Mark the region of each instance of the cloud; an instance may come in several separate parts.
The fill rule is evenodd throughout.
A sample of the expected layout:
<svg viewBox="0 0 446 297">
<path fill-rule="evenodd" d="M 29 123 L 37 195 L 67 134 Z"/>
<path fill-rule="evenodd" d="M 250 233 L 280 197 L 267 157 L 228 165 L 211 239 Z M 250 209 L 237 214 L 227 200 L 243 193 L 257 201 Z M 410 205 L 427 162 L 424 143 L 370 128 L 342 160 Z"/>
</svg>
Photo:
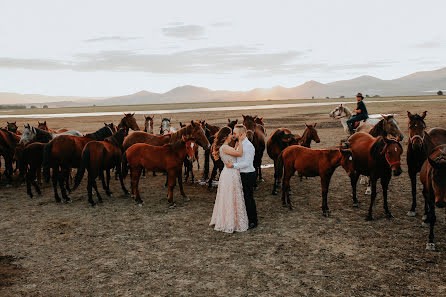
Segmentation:
<svg viewBox="0 0 446 297">
<path fill-rule="evenodd" d="M 140 37 L 131 37 L 113 36 L 103 36 L 105 37 L 101 37 L 84 40 L 86 42 L 95 42 L 112 41 L 126 41 L 130 40 L 143 39 Z"/>
<path fill-rule="evenodd" d="M 184 39 L 194 40 L 198 39 L 202 39 L 205 31 L 204 27 L 197 25 L 188 25 L 178 24 L 180 25 L 175 25 L 168 27 L 162 28 L 162 31 L 165 36 Z"/>
<path fill-rule="evenodd" d="M 436 41 L 429 41 L 425 42 L 416 44 L 413 46 L 414 48 L 431 49 L 440 48 L 444 46 L 444 43 Z"/>
</svg>

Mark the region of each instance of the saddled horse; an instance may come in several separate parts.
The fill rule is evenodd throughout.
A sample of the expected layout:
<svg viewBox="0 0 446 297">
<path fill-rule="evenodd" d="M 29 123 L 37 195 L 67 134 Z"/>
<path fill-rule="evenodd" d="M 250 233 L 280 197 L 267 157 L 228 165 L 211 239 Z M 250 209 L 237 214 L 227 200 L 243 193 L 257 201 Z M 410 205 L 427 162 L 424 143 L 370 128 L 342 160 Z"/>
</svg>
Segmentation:
<svg viewBox="0 0 446 297">
<path fill-rule="evenodd" d="M 20 139 L 20 143 L 25 144 L 27 144 L 31 142 L 39 142 L 46 143 L 57 137 L 64 135 L 75 136 L 82 136 L 84 135 L 80 132 L 76 130 L 71 130 L 64 132 L 57 134 L 59 133 L 53 133 L 37 128 L 33 127 L 28 124 L 24 126 L 23 134 L 22 134 Z"/>
<path fill-rule="evenodd" d="M 350 132 L 347 122 L 352 116 L 353 115 L 351 111 L 345 106 L 342 105 L 344 104 L 340 104 L 339 106 L 332 110 L 329 114 L 329 116 L 335 119 L 340 119 L 341 122 L 345 132 L 347 135 L 351 135 Z M 355 128 L 359 130 L 362 125 L 367 124 L 371 125 L 372 127 L 378 123 L 380 119 L 375 119 L 369 118 L 364 121 L 359 121 L 359 126 Z"/>
<path fill-rule="evenodd" d="M 426 132 L 425 118 L 428 111 L 424 111 L 421 115 L 417 114 L 413 114 L 408 111 L 408 122 L 409 138 L 407 150 L 407 159 L 408 171 L 411 182 L 412 196 L 412 203 L 411 208 L 407 214 L 409 216 L 416 216 L 416 193 L 417 175 L 420 171 L 426 159 L 432 152 L 435 147 L 442 144 L 446 144 L 446 129 L 438 128 L 433 128 Z M 425 203 L 425 215 L 427 215 L 427 206 Z"/>
<path fill-rule="evenodd" d="M 20 136 L 15 133 L 5 130 L 7 129 L 0 128 L 0 156 L 3 156 L 5 161 L 5 169 L 4 174 L 8 179 L 10 184 L 12 180 L 13 168 L 13 163 L 15 150 L 20 140 Z"/>
<path fill-rule="evenodd" d="M 27 192 L 30 198 L 33 198 L 33 194 L 31 184 L 35 189 L 39 196 L 41 192 L 39 185 L 41 184 L 41 173 L 43 158 L 43 153 L 44 147 L 47 143 L 34 142 L 27 145 L 20 150 L 16 150 L 15 155 L 21 174 L 25 177 Z"/>
<path fill-rule="evenodd" d="M 283 173 L 282 198 L 282 205 L 293 209 L 293 205 L 290 199 L 289 191 L 290 189 L 290 180 L 296 171 L 310 177 L 320 176 L 322 197 L 322 209 L 323 215 L 328 217 L 330 212 L 328 206 L 327 198 L 329 186 L 331 178 L 337 167 L 342 166 L 349 176 L 354 171 L 351 151 L 343 149 L 311 149 L 297 145 L 293 145 L 284 149 L 278 158 L 279 178 L 282 177 L 282 171 Z"/>
<path fill-rule="evenodd" d="M 183 135 L 180 139 L 172 144 L 168 144 L 161 146 L 155 146 L 143 143 L 137 143 L 128 148 L 124 154 L 122 160 L 122 171 L 125 178 L 129 167 L 131 176 L 131 191 L 137 204 L 143 204 L 139 191 L 139 182 L 142 170 L 144 168 L 149 171 L 167 172 L 168 178 L 168 202 L 172 208 L 175 206 L 173 198 L 173 191 L 177 178 L 179 183 L 180 192 L 184 200 L 189 201 L 183 190 L 181 171 L 185 157 L 192 162 L 195 157 L 194 145 L 196 141 Z"/>
<path fill-rule="evenodd" d="M 430 224 L 429 240 L 426 246 L 426 250 L 435 250 L 434 237 L 434 226 L 436 221 L 435 208 L 446 208 L 446 144 L 436 146 L 429 155 L 424 163 L 420 172 L 420 179 L 423 185 L 423 195 L 428 209 L 426 222 Z"/>
<path fill-rule="evenodd" d="M 161 122 L 160 129 L 160 134 L 163 135 L 170 133 L 172 133 L 176 132 L 176 130 L 171 124 L 171 118 L 163 118 Z"/>
<path fill-rule="evenodd" d="M 398 141 L 380 136 L 376 138 L 364 132 L 358 132 L 349 137 L 346 143 L 347 147 L 351 149 L 353 157 L 354 171 L 350 175 L 353 197 L 353 206 L 357 207 L 358 203 L 356 195 L 356 186 L 360 175 L 370 176 L 371 185 L 372 189 L 370 205 L 366 220 L 373 220 L 372 213 L 373 207 L 377 193 L 376 188 L 377 180 L 380 179 L 383 193 L 384 209 L 388 219 L 393 217 L 388 208 L 387 197 L 388 186 L 392 175 L 398 176 L 402 173 L 401 164 L 401 157 L 403 150 L 402 146 Z"/>
<path fill-rule="evenodd" d="M 253 164 L 256 171 L 257 176 L 258 180 L 263 181 L 261 169 L 262 158 L 265 150 L 266 144 L 264 130 L 260 125 L 255 122 L 257 117 L 257 116 L 242 115 L 243 119 L 243 124 L 247 130 L 247 136 L 248 140 L 252 143 L 255 149 L 255 152 Z M 254 187 L 257 188 L 257 182 Z"/>
<path fill-rule="evenodd" d="M 81 161 L 81 155 L 85 145 L 89 142 L 95 140 L 101 141 L 112 135 L 116 132 L 116 128 L 112 123 L 107 125 L 106 125 L 95 132 L 79 137 L 68 135 L 61 135 L 55 138 L 45 146 L 43 161 L 43 171 L 45 180 L 48 182 L 50 178 L 50 167 L 53 171 L 52 179 L 55 199 L 59 203 L 61 200 L 58 194 L 57 185 L 59 183 L 62 196 L 67 202 L 71 202 L 71 200 L 68 196 L 64 186 L 64 180 L 67 180 L 71 168 L 79 168 Z"/>
<path fill-rule="evenodd" d="M 69 130 L 64 128 L 56 130 L 50 129 L 47 125 L 46 121 L 42 122 L 39 122 L 38 120 L 38 128 L 51 133 L 55 133 L 58 134 L 69 131 Z"/>
<path fill-rule="evenodd" d="M 110 169 L 117 168 L 117 172 L 119 176 L 122 189 L 126 191 L 123 182 L 122 173 L 120 175 L 122 150 L 122 144 L 126 135 L 126 129 L 120 128 L 116 133 L 111 136 L 106 138 L 102 141 L 91 141 L 86 144 L 82 152 L 82 158 L 81 165 L 76 175 L 73 191 L 78 187 L 82 180 L 82 179 L 86 169 L 88 172 L 88 181 L 87 186 L 88 200 L 92 207 L 95 203 L 92 198 L 92 188 L 95 189 L 99 203 L 102 203 L 102 198 L 98 190 L 96 182 L 98 176 L 101 180 L 102 184 L 107 196 L 111 196 L 110 185 Z M 104 177 L 104 171 L 106 171 L 106 181 Z"/>
<path fill-rule="evenodd" d="M 126 129 L 126 132 L 128 135 L 129 129 L 131 129 L 134 131 L 139 131 L 140 129 L 136 121 L 135 116 L 134 118 L 135 113 L 127 113 L 129 114 L 124 113 L 124 117 L 121 120 L 117 127 L 117 129 L 123 128 Z"/>
<path fill-rule="evenodd" d="M 12 122 L 8 122 L 7 120 L 7 124 L 6 129 L 7 130 L 18 135 L 21 135 L 21 133 L 22 132 L 18 131 L 18 127 L 16 123 L 16 121 Z"/>
<path fill-rule="evenodd" d="M 144 115 L 145 120 L 144 131 L 144 132 L 152 134 L 154 133 L 154 115 L 152 116 L 146 116 Z"/>
</svg>

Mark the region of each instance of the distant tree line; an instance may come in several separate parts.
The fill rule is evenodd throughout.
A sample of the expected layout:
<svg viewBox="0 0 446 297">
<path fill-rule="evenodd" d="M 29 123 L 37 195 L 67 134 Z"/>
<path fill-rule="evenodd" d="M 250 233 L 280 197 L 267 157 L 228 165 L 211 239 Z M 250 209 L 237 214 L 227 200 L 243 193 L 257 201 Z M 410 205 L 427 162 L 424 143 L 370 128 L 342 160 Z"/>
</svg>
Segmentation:
<svg viewBox="0 0 446 297">
<path fill-rule="evenodd" d="M 26 109 L 26 106 L 24 105 L 0 105 L 0 109 Z"/>
</svg>

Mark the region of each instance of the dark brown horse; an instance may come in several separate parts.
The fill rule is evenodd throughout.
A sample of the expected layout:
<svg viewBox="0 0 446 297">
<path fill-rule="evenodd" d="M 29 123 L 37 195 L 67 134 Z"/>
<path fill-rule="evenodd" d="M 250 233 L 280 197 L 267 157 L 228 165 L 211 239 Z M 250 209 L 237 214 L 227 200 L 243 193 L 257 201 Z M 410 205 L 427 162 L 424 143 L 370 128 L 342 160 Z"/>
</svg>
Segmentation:
<svg viewBox="0 0 446 297">
<path fill-rule="evenodd" d="M 7 130 L 18 135 L 22 135 L 21 134 L 18 130 L 18 125 L 17 127 L 16 121 L 14 122 L 7 122 L 6 130 Z"/>
<path fill-rule="evenodd" d="M 31 185 L 34 187 L 39 196 L 41 195 L 41 191 L 39 187 L 41 183 L 41 173 L 43 158 L 43 153 L 44 147 L 47 143 L 33 142 L 20 149 L 17 146 L 15 157 L 17 161 L 20 172 L 24 175 L 26 183 L 27 193 L 31 199 L 33 196 Z"/>
<path fill-rule="evenodd" d="M 424 163 L 420 172 L 420 179 L 423 185 L 423 195 L 427 205 L 428 209 L 426 222 L 430 224 L 429 242 L 427 244 L 426 249 L 431 250 L 435 250 L 434 237 L 434 226 L 436 221 L 435 208 L 442 208 L 446 207 L 446 144 L 435 147 Z"/>
<path fill-rule="evenodd" d="M 66 135 L 61 135 L 55 138 L 45 146 L 43 161 L 43 171 L 46 182 L 48 182 L 50 178 L 50 168 L 52 169 L 53 173 L 52 179 L 55 199 L 59 203 L 61 200 L 58 194 L 57 185 L 59 183 L 62 196 L 67 202 L 71 202 L 71 201 L 66 192 L 64 185 L 64 180 L 67 180 L 71 168 L 80 168 L 82 152 L 86 144 L 91 141 L 96 140 L 102 141 L 116 132 L 116 127 L 111 123 L 94 132 L 81 137 Z"/>
<path fill-rule="evenodd" d="M 301 137 L 297 133 L 295 136 L 297 143 L 293 143 L 291 144 L 296 144 L 309 148 L 311 147 L 311 142 L 313 141 L 317 143 L 320 143 L 320 139 L 319 137 L 316 129 L 317 123 L 311 124 L 306 124 L 305 122 L 305 129 Z"/>
<path fill-rule="evenodd" d="M 205 132 L 206 138 L 208 139 L 209 143 L 213 143 L 215 136 L 215 134 L 219 131 L 220 127 L 212 125 L 208 123 L 204 120 L 201 120 L 200 123 Z M 210 148 L 204 151 L 204 167 L 203 178 L 204 180 L 208 180 L 209 176 L 210 164 Z"/>
<path fill-rule="evenodd" d="M 117 127 L 118 129 L 123 128 L 125 128 L 128 135 L 129 128 L 135 131 L 139 131 L 140 129 L 136 121 L 135 116 L 134 118 L 135 113 L 127 113 L 129 114 L 124 113 L 124 117 L 121 120 Z"/>
<path fill-rule="evenodd" d="M 231 121 L 228 117 L 228 122 L 227 126 L 228 126 L 233 130 L 236 124 L 238 124 L 238 119 Z"/>
<path fill-rule="evenodd" d="M 82 160 L 81 165 L 76 175 L 73 191 L 78 187 L 82 180 L 82 179 L 86 169 L 88 172 L 88 181 L 87 186 L 88 200 L 92 207 L 95 203 L 92 198 L 92 188 L 95 189 L 99 203 L 102 203 L 102 198 L 98 190 L 96 182 L 98 176 L 101 180 L 102 184 L 107 196 L 111 196 L 110 185 L 110 169 L 116 168 L 120 179 L 121 187 L 127 195 L 123 182 L 122 175 L 121 173 L 120 175 L 122 150 L 122 144 L 126 135 L 126 129 L 121 128 L 113 135 L 107 138 L 103 141 L 91 141 L 86 144 L 82 152 Z M 104 177 L 104 171 L 106 171 L 106 181 Z"/>
<path fill-rule="evenodd" d="M 373 220 L 372 213 L 373 207 L 377 193 L 376 188 L 377 180 L 381 178 L 381 184 L 383 193 L 384 209 L 388 218 L 392 218 L 392 215 L 388 208 L 387 199 L 387 193 L 388 187 L 392 174 L 397 177 L 402 173 L 401 164 L 401 157 L 403 150 L 401 145 L 398 141 L 380 137 L 376 138 L 367 133 L 361 132 L 357 132 L 348 138 L 346 145 L 352 150 L 354 167 L 355 171 L 350 176 L 353 194 L 353 205 L 356 207 L 358 203 L 356 195 L 356 188 L 358 179 L 360 175 L 370 176 L 372 189 L 370 206 L 366 220 Z"/>
<path fill-rule="evenodd" d="M 168 178 L 168 201 L 171 207 L 175 206 L 173 198 L 173 191 L 177 178 L 181 194 L 186 202 L 188 199 L 184 192 L 182 182 L 182 168 L 185 157 L 192 161 L 195 159 L 195 140 L 182 136 L 179 141 L 172 144 L 168 144 L 161 146 L 155 146 L 142 143 L 135 144 L 128 148 L 124 154 L 122 160 L 123 175 L 126 176 L 129 166 L 131 177 L 131 191 L 134 196 L 135 200 L 139 205 L 143 203 L 140 195 L 138 186 L 142 170 L 144 168 L 149 171 L 167 172 Z"/>
<path fill-rule="evenodd" d="M 3 156 L 5 161 L 5 168 L 4 175 L 8 178 L 8 182 L 11 183 L 12 179 L 14 154 L 16 147 L 20 140 L 20 136 L 15 133 L 5 130 L 7 129 L 0 128 L 0 156 Z"/>
<path fill-rule="evenodd" d="M 144 132 L 152 134 L 154 133 L 154 115 L 152 116 L 146 116 L 144 115 L 145 120 L 144 131 Z"/>
<path fill-rule="evenodd" d="M 328 191 L 331 178 L 337 167 L 342 166 L 349 176 L 353 172 L 352 151 L 341 149 L 321 149 L 317 150 L 304 147 L 298 145 L 294 145 L 284 149 L 278 159 L 278 168 L 284 168 L 282 191 L 282 202 L 283 206 L 287 206 L 293 210 L 293 205 L 291 202 L 289 193 L 290 187 L 290 180 L 296 171 L 310 177 L 320 176 L 321 181 L 322 199 L 322 210 L 324 216 L 329 216 L 329 211 L 327 199 Z M 282 174 L 282 170 L 279 170 L 279 178 Z"/>
<path fill-rule="evenodd" d="M 51 133 L 55 133 L 57 134 L 62 133 L 68 131 L 68 129 L 60 129 L 56 130 L 50 129 L 47 125 L 46 121 L 42 122 L 39 122 L 38 120 L 38 129 L 39 129 L 50 132 Z"/>
<path fill-rule="evenodd" d="M 191 175 L 191 180 L 193 184 L 195 179 L 195 178 L 193 170 L 193 162 L 191 162 L 187 157 L 184 161 L 184 165 L 185 173 L 184 171 L 185 182 L 187 182 L 190 175 Z M 200 169 L 199 161 L 198 146 L 196 145 L 194 145 L 195 155 L 195 161 L 197 162 L 198 170 Z M 179 122 L 181 128 L 184 128 L 186 125 L 181 122 Z M 207 130 L 204 127 L 205 131 Z"/>
<path fill-rule="evenodd" d="M 261 165 L 264 151 L 266 146 L 264 130 L 260 125 L 256 123 L 257 116 L 248 116 L 242 115 L 243 119 L 243 124 L 247 130 L 246 134 L 249 141 L 250 140 L 253 145 L 255 149 L 255 154 L 253 164 L 256 171 L 257 176 L 258 180 L 263 181 L 261 169 Z M 257 188 L 257 182 L 254 187 Z"/>
<path fill-rule="evenodd" d="M 427 132 L 426 131 L 426 125 L 424 120 L 426 116 L 427 111 L 425 111 L 420 115 L 408 112 L 408 121 L 409 139 L 407 151 L 407 159 L 408 171 L 411 182 L 412 196 L 412 205 L 410 211 L 406 214 L 409 216 L 415 216 L 417 203 L 416 200 L 416 193 L 417 175 L 420 171 L 425 161 L 435 147 L 442 144 L 446 144 L 446 130 L 441 128 L 434 128 Z M 425 215 L 427 215 L 427 206 L 425 202 Z"/>
<path fill-rule="evenodd" d="M 265 136 L 267 135 L 265 127 L 265 124 L 263 120 L 263 117 L 259 117 L 255 116 L 255 120 L 256 124 L 260 125 L 260 128 L 263 132 Z"/>
</svg>

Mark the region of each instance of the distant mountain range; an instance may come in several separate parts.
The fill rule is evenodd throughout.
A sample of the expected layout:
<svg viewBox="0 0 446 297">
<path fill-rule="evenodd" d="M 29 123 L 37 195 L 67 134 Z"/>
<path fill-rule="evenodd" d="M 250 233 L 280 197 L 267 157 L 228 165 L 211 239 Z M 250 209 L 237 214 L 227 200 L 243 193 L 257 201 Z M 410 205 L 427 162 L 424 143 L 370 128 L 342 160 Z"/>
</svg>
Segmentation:
<svg viewBox="0 0 446 297">
<path fill-rule="evenodd" d="M 383 96 L 428 95 L 435 95 L 438 90 L 446 90 L 446 67 L 437 70 L 418 72 L 394 80 L 383 80 L 370 76 L 362 76 L 352 79 L 333 82 L 324 84 L 316 81 L 309 81 L 301 85 L 290 88 L 279 86 L 271 88 L 258 88 L 248 91 L 211 90 L 206 88 L 187 85 L 175 88 L 165 93 L 155 93 L 144 90 L 130 95 L 106 98 L 70 97 L 56 97 L 37 95 L 26 95 L 6 93 L 0 93 L 0 102 L 8 102 L 7 104 L 34 104 L 39 107 L 46 103 L 49 107 L 64 106 L 109 105 L 161 104 L 166 103 L 202 102 L 211 101 L 248 101 L 289 99 L 337 97 L 343 96 L 352 97 L 358 92 L 372 96 L 376 95 Z"/>
</svg>

